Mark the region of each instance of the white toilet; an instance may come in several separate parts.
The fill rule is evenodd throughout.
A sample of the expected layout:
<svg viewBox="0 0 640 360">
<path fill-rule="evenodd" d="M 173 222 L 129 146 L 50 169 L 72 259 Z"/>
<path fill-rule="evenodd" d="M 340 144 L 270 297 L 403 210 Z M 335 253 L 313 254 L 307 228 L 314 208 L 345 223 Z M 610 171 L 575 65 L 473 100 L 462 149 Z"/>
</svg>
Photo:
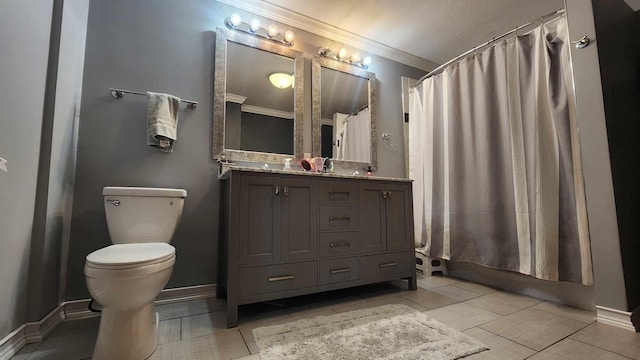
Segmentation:
<svg viewBox="0 0 640 360">
<path fill-rule="evenodd" d="M 186 190 L 178 189 L 127 187 L 105 187 L 103 190 L 106 218 L 112 245 L 93 252 L 87 256 L 84 270 L 89 291 L 91 295 L 102 307 L 100 326 L 93 356 L 94 360 L 112 359 L 131 360 L 147 359 L 155 350 L 157 343 L 158 318 L 153 306 L 153 301 L 168 282 L 175 262 L 175 248 L 169 244 L 182 214 Z"/>
</svg>

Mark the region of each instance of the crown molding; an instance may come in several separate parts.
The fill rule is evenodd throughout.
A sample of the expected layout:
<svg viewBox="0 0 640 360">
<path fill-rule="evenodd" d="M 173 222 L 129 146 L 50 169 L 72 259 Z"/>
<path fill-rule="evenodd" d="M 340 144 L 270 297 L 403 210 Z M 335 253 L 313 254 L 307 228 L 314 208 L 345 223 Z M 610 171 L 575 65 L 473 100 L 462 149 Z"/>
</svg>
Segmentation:
<svg viewBox="0 0 640 360">
<path fill-rule="evenodd" d="M 294 113 L 261 107 L 250 105 L 244 105 L 244 103 L 241 107 L 241 111 L 243 112 L 256 114 L 274 117 L 294 120 Z"/>
<path fill-rule="evenodd" d="M 231 102 L 239 104 L 243 104 L 246 101 L 247 97 L 235 94 L 230 93 L 226 93 L 225 95 L 225 99 L 227 102 Z"/>
<path fill-rule="evenodd" d="M 364 51 L 407 65 L 426 71 L 430 71 L 436 68 L 438 64 L 377 42 L 352 33 L 309 17 L 264 1 L 258 0 L 217 0 L 217 1 L 254 14 L 263 17 L 288 25 L 343 44 Z"/>
</svg>

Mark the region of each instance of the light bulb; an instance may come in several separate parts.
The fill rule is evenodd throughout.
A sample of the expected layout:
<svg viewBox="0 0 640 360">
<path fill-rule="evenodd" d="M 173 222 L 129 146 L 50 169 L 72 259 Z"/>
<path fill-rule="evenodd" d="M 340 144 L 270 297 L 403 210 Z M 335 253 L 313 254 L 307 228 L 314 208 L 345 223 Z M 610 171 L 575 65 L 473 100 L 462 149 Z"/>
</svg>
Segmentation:
<svg viewBox="0 0 640 360">
<path fill-rule="evenodd" d="M 361 61 L 360 54 L 358 53 L 356 53 L 351 56 L 351 62 L 354 63 L 359 63 Z"/>
<path fill-rule="evenodd" d="M 274 36 L 278 35 L 278 27 L 276 25 L 272 24 L 268 26 L 268 33 L 270 37 L 274 37 Z"/>
<path fill-rule="evenodd" d="M 341 48 L 338 53 L 338 58 L 342 59 L 346 57 L 347 53 L 347 52 L 346 48 Z"/>
<path fill-rule="evenodd" d="M 235 13 L 231 15 L 230 19 L 230 23 L 235 27 L 237 27 L 241 22 L 241 17 L 237 14 Z"/>
<path fill-rule="evenodd" d="M 259 29 L 260 29 L 260 23 L 258 19 L 254 18 L 252 20 L 251 18 L 250 25 L 251 31 L 255 32 L 256 31 Z"/>
<path fill-rule="evenodd" d="M 289 30 L 285 32 L 285 41 L 289 43 L 292 43 L 294 39 L 294 33 L 290 30 Z"/>
<path fill-rule="evenodd" d="M 371 64 L 372 60 L 370 56 L 367 56 L 363 59 L 362 64 L 365 66 L 367 66 Z"/>
</svg>

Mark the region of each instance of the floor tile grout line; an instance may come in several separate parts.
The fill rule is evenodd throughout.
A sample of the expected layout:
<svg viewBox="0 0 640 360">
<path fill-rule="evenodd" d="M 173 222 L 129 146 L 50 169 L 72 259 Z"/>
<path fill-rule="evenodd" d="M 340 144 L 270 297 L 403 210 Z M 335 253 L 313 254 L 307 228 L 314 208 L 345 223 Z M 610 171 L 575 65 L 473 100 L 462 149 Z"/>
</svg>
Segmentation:
<svg viewBox="0 0 640 360">
<path fill-rule="evenodd" d="M 540 308 L 536 308 L 536 310 L 542 311 L 546 313 L 555 315 L 568 319 L 572 320 L 577 321 L 584 324 L 589 325 L 595 322 L 595 318 L 594 316 L 594 320 L 588 323 L 586 323 L 583 321 L 572 318 L 561 314 L 548 311 Z M 549 303 L 569 307 L 565 305 L 555 303 L 547 301 L 543 301 L 542 303 L 537 303 L 539 304 L 534 305 L 534 307 L 543 303 Z M 581 310 L 583 309 L 579 309 L 577 310 Z M 570 307 L 570 308 L 574 308 L 572 307 Z M 588 310 L 583 310 L 586 311 Z"/>
<path fill-rule="evenodd" d="M 238 327 L 238 332 L 239 332 L 244 344 L 245 344 L 245 347 L 249 353 L 249 355 L 254 355 L 251 353 L 251 349 L 250 349 L 246 339 L 245 338 L 245 337 Z M 256 346 L 257 348 L 257 343 Z"/>
<path fill-rule="evenodd" d="M 488 286 L 482 284 L 470 282 L 467 283 L 469 283 L 484 286 L 494 291 L 492 291 L 488 293 L 483 294 L 479 294 L 482 296 L 491 294 L 495 292 L 499 292 L 501 290 L 494 289 Z M 459 286 L 456 286 L 462 282 L 458 282 L 450 285 L 456 287 L 459 289 L 466 290 L 471 292 L 478 293 L 475 291 L 466 289 Z"/>
<path fill-rule="evenodd" d="M 577 332 L 585 328 L 589 324 L 584 324 L 586 325 L 572 332 L 564 337 L 549 345 L 540 350 L 541 351 L 543 351 L 548 348 L 568 338 Z"/>
<path fill-rule="evenodd" d="M 494 332 L 489 329 L 483 328 L 481 326 L 477 326 L 478 328 L 486 331 L 499 337 L 504 339 L 508 341 L 524 347 L 531 350 L 536 352 L 536 353 L 540 351 L 535 349 L 534 349 L 526 345 L 520 343 L 511 339 L 509 339 L 499 334 Z"/>
<path fill-rule="evenodd" d="M 628 355 L 621 354 L 615 351 L 598 346 L 594 344 L 587 343 L 581 340 L 574 338 L 569 338 L 572 340 L 579 342 L 583 344 L 589 345 L 608 352 L 621 356 L 628 359 L 633 359 L 633 358 L 626 356 Z M 569 337 L 576 334 L 579 331 L 575 331 L 577 332 L 570 335 L 569 336 Z M 587 327 L 585 326 L 585 327 L 579 330 L 580 331 Z M 593 324 L 589 324 L 588 326 L 592 325 Z"/>
<path fill-rule="evenodd" d="M 507 316 L 515 314 L 524 310 L 525 310 L 529 309 L 546 301 L 540 299 L 524 295 L 516 294 L 515 295 L 527 297 L 532 299 L 539 300 L 539 302 L 532 305 L 527 306 L 521 309 L 511 313 L 504 315 L 506 314 L 500 314 L 495 312 L 488 309 L 485 309 L 479 306 L 477 306 L 473 304 L 468 304 L 478 308 L 486 310 L 502 316 Z M 506 291 L 504 291 L 505 293 L 514 294 Z M 470 300 L 464 301 L 465 302 L 469 301 L 474 299 L 468 299 Z"/>
</svg>

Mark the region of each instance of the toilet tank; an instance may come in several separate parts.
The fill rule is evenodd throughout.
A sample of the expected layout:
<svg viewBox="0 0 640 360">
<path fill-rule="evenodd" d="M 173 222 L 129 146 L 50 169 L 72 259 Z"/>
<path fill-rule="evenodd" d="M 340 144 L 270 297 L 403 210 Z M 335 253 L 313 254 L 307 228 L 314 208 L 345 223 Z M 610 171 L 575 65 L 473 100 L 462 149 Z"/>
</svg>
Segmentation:
<svg viewBox="0 0 640 360">
<path fill-rule="evenodd" d="M 141 243 L 157 242 L 170 243 L 183 211 L 184 201 L 187 195 L 187 191 L 182 189 L 133 187 L 105 187 L 103 190 L 106 219 L 112 244 Z"/>
</svg>

